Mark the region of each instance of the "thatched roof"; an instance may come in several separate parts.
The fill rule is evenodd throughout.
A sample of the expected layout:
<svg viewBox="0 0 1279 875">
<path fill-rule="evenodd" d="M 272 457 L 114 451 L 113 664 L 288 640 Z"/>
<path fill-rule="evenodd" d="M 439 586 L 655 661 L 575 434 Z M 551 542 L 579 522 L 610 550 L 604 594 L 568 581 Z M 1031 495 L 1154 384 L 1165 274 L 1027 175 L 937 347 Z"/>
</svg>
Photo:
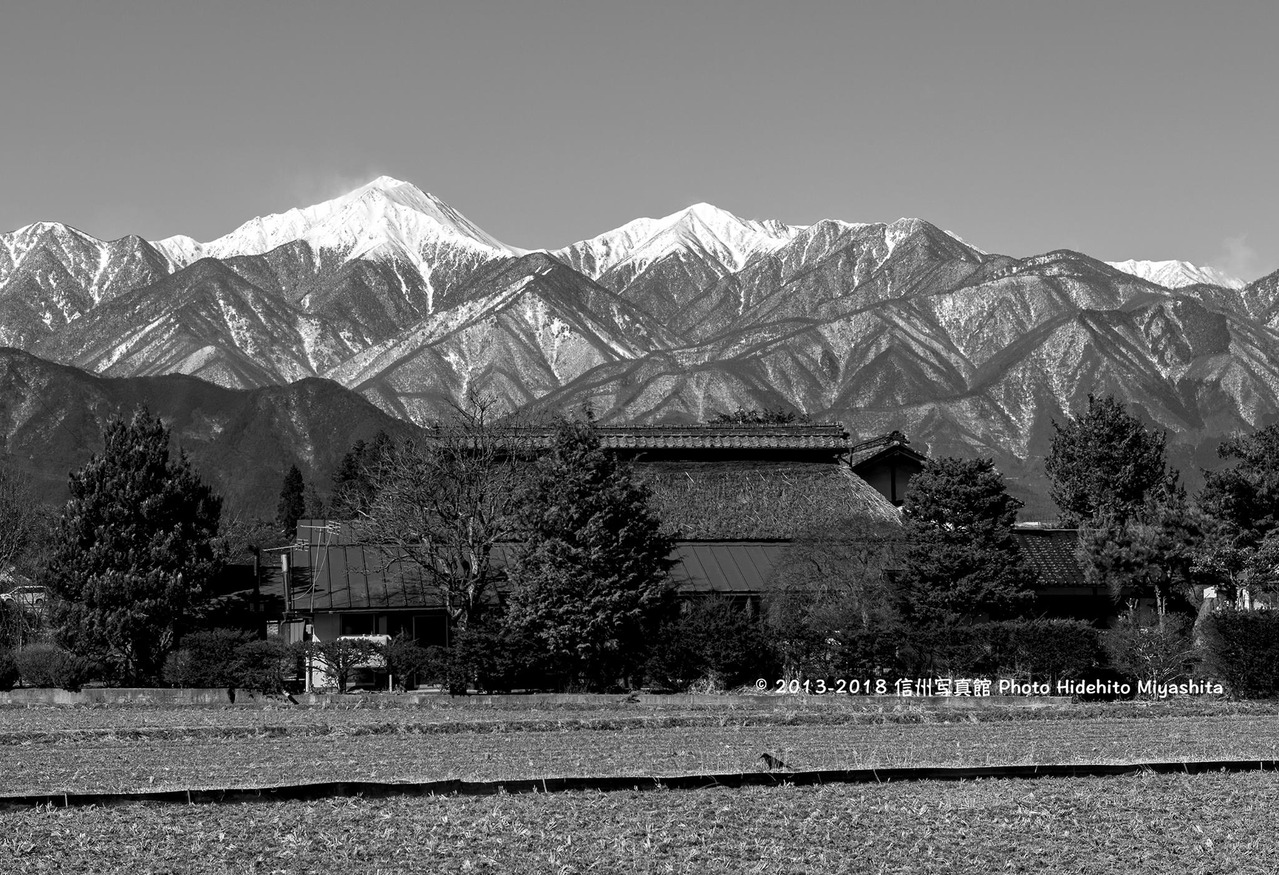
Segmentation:
<svg viewBox="0 0 1279 875">
<path fill-rule="evenodd" d="M 653 490 L 655 510 L 665 525 L 680 538 L 713 539 L 787 538 L 803 537 L 814 530 L 842 520 L 888 522 L 899 521 L 898 513 L 891 503 L 845 466 L 837 463 L 759 463 L 673 462 L 635 465 L 635 474 Z"/>
</svg>

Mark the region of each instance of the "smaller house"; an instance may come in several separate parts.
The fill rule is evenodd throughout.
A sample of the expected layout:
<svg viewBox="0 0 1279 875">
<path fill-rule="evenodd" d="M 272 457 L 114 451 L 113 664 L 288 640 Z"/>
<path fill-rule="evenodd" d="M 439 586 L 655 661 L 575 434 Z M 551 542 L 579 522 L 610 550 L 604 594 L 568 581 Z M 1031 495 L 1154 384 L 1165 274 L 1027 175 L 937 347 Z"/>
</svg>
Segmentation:
<svg viewBox="0 0 1279 875">
<path fill-rule="evenodd" d="M 895 430 L 888 434 L 874 438 L 849 447 L 849 461 L 852 471 L 876 490 L 895 506 L 902 506 L 911 479 L 922 470 L 928 458 L 909 446 L 909 440 L 902 432 Z"/>
</svg>

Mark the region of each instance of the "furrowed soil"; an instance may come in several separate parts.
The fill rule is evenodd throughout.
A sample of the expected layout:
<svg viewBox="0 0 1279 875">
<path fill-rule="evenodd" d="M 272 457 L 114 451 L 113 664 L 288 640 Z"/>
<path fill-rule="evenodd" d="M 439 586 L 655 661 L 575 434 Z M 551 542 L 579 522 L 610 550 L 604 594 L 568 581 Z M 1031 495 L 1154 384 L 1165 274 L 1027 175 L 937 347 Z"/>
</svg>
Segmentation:
<svg viewBox="0 0 1279 875">
<path fill-rule="evenodd" d="M 1274 871 L 1279 775 L 1256 773 L 891 784 L 505 796 L 474 798 L 442 797 L 216 805 L 133 805 L 109 808 L 42 808 L 0 812 L 0 871 L 18 873 L 208 873 L 380 873 L 392 875 L 423 872 L 686 873 L 719 872 L 818 873 L 993 872 L 1052 873 L 1269 873 Z"/>
<path fill-rule="evenodd" d="M 469 709 L 145 709 L 11 709 L 0 711 L 0 797 L 24 794 L 255 787 L 323 781 L 505 780 L 573 776 L 665 776 L 762 770 L 761 755 L 767 752 L 793 770 L 1247 759 L 1279 759 L 1279 722 L 1271 709 L 1213 705 L 1224 713 L 1195 714 L 1189 702 L 1177 709 L 1119 708 L 1089 712 L 1089 706 L 1021 713 L 903 710 L 892 712 L 796 708 L 723 710 L 607 709 L 492 711 Z"/>
</svg>

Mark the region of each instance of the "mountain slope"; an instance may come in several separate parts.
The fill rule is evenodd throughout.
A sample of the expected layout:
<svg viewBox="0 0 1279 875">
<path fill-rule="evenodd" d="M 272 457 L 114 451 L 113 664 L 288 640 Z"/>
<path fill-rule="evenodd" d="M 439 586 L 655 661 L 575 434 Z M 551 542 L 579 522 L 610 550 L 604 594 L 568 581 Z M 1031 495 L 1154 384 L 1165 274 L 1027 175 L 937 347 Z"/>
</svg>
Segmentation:
<svg viewBox="0 0 1279 875">
<path fill-rule="evenodd" d="M 31 475 L 44 499 L 61 502 L 67 495 L 67 474 L 101 450 L 101 431 L 111 414 L 126 415 L 142 404 L 172 428 L 174 442 L 189 453 L 195 466 L 225 499 L 231 512 L 272 519 L 284 474 L 294 462 L 323 489 L 338 461 L 357 439 L 370 439 L 379 429 L 400 437 L 410 433 L 409 427 L 383 413 L 358 396 L 329 381 L 313 379 L 250 391 L 228 389 L 182 375 L 107 380 L 70 367 L 57 365 L 13 349 L 0 349 L 0 452 Z"/>
</svg>

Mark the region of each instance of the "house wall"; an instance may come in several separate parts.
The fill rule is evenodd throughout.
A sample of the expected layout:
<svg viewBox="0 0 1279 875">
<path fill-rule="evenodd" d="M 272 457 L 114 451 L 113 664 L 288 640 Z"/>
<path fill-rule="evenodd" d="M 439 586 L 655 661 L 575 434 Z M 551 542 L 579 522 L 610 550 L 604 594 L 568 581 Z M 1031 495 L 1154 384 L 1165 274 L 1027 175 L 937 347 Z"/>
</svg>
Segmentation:
<svg viewBox="0 0 1279 875">
<path fill-rule="evenodd" d="M 341 627 L 341 615 L 337 613 L 317 613 L 313 618 L 312 640 L 327 641 L 336 639 L 342 634 Z"/>
</svg>

